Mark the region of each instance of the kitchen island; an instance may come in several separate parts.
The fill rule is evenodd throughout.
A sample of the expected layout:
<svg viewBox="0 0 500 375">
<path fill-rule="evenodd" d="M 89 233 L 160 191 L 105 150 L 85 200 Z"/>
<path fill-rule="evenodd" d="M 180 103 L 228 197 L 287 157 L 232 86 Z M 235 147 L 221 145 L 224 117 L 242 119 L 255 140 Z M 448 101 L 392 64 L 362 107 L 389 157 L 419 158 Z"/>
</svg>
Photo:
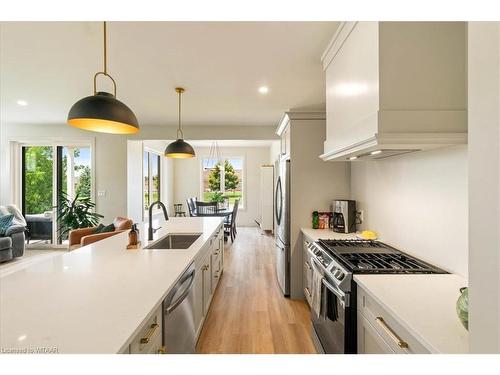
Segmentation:
<svg viewBox="0 0 500 375">
<path fill-rule="evenodd" d="M 35 263 L 0 278 L 0 353 L 117 353 L 128 352 L 131 342 L 161 305 L 163 300 L 187 268 L 212 241 L 221 228 L 222 219 L 213 217 L 200 218 L 172 218 L 166 223 L 152 222 L 155 228 L 162 226 L 154 235 L 153 241 L 147 241 L 147 225 L 142 225 L 140 233 L 142 247 L 135 250 L 127 250 L 128 231 L 68 253 Z M 169 249 L 148 250 L 143 248 L 170 233 L 201 233 L 200 237 L 188 248 L 183 250 Z"/>
</svg>

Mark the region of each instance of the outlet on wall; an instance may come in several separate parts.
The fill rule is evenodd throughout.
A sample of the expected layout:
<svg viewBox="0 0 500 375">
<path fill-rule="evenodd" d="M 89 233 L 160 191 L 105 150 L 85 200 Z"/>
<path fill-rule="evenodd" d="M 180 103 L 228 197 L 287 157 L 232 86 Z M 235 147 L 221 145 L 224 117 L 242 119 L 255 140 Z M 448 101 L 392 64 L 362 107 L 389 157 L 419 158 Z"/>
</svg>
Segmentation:
<svg viewBox="0 0 500 375">
<path fill-rule="evenodd" d="M 361 224 L 364 222 L 364 210 L 359 210 L 358 209 L 357 214 L 358 223 Z"/>
</svg>

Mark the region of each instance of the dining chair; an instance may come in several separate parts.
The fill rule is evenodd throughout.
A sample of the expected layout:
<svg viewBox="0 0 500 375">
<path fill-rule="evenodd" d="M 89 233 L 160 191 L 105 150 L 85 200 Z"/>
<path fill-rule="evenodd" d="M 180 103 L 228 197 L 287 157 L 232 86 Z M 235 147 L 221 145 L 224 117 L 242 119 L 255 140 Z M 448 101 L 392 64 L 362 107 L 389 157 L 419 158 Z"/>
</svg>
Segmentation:
<svg viewBox="0 0 500 375">
<path fill-rule="evenodd" d="M 189 213 L 189 214 L 191 217 L 196 216 L 196 203 L 197 199 L 196 197 L 192 197 L 187 199 L 186 200 L 187 205 Z"/>
<path fill-rule="evenodd" d="M 217 202 L 202 202 L 196 201 L 196 215 L 199 216 L 213 216 L 217 214 Z"/>
<path fill-rule="evenodd" d="M 224 232 L 226 239 L 229 235 L 231 238 L 231 243 L 232 241 L 233 243 L 237 233 L 236 228 L 236 220 L 239 204 L 239 199 L 236 199 L 234 204 L 232 213 L 224 224 Z"/>
</svg>

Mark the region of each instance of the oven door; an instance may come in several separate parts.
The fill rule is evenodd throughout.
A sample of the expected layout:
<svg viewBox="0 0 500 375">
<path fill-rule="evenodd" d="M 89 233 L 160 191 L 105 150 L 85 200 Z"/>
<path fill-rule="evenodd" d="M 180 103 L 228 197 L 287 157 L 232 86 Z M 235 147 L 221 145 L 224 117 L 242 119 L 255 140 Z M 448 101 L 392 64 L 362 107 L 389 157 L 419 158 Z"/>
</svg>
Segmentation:
<svg viewBox="0 0 500 375">
<path fill-rule="evenodd" d="M 343 292 L 332 282 L 328 278 L 324 277 L 322 281 L 321 296 L 321 308 L 319 316 L 312 312 L 311 317 L 314 330 L 322 350 L 326 354 L 333 354 L 356 353 L 356 331 L 355 327 L 352 307 L 350 306 L 351 298 L 351 294 Z M 318 268 L 317 262 L 313 261 L 313 266 Z"/>
</svg>

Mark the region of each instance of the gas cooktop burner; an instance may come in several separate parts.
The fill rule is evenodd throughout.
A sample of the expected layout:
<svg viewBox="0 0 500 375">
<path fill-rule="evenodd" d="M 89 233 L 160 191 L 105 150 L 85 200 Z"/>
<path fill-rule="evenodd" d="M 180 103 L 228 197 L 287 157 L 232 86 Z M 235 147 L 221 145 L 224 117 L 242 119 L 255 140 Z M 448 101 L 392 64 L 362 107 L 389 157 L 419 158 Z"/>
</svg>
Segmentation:
<svg viewBox="0 0 500 375">
<path fill-rule="evenodd" d="M 346 266 L 352 273 L 447 273 L 442 270 L 406 254 L 379 241 L 367 240 L 318 240 L 319 244 L 326 252 Z"/>
</svg>

